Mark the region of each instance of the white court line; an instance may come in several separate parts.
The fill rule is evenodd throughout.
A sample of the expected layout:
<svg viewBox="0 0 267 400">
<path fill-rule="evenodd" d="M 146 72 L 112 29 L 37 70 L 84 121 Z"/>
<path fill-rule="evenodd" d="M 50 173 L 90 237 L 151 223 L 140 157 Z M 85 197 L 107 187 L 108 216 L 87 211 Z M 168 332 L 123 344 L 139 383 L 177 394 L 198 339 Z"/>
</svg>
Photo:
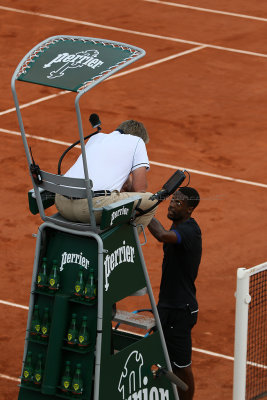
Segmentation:
<svg viewBox="0 0 267 400">
<path fill-rule="evenodd" d="M 227 360 L 234 361 L 234 357 L 225 355 L 218 353 L 210 351 L 197 348 L 193 347 L 192 348 L 193 351 L 216 357 L 222 358 Z M 267 369 L 267 366 L 262 364 L 257 363 L 249 361 L 247 361 L 246 364 L 249 365 L 264 369 Z"/>
<path fill-rule="evenodd" d="M 166 57 L 149 63 L 143 65 L 135 68 L 130 69 L 132 70 L 127 70 L 120 73 L 114 75 L 109 78 L 106 79 L 106 80 L 122 76 L 129 74 L 129 73 L 137 71 L 160 64 L 161 63 L 172 60 L 176 58 L 181 57 L 188 54 L 201 50 L 207 47 L 206 45 L 202 45 L 184 51 Z"/>
<path fill-rule="evenodd" d="M 143 1 L 164 5 L 173 6 L 175 7 L 188 9 L 198 11 L 210 13 L 218 14 L 240 18 L 248 19 L 253 20 L 265 22 L 267 22 L 267 18 L 265 18 L 254 16 L 243 14 L 236 13 L 224 11 L 215 10 L 211 9 L 193 6 L 188 5 L 184 4 L 170 2 L 166 1 L 152 0 L 143 0 Z"/>
<path fill-rule="evenodd" d="M 203 46 L 215 49 L 247 55 L 255 56 L 260 57 L 267 58 L 267 54 L 260 53 L 249 51 L 231 48 L 204 43 L 171 37 L 142 32 L 128 29 L 110 26 L 84 21 L 68 18 L 62 17 L 46 14 L 29 11 L 22 10 L 8 7 L 0 6 L 0 9 L 7 11 L 15 12 L 24 14 L 37 16 L 45 18 L 58 20 L 61 21 L 66 22 L 99 28 L 104 29 L 127 33 L 140 36 L 171 41 L 181 43 L 189 44 L 199 46 Z"/>
<path fill-rule="evenodd" d="M 28 308 L 30 307 L 22 305 L 15 303 L 11 302 L 2 300 L 0 300 L 0 304 L 1 304 L 14 307 L 26 310 L 30 309 Z"/>
<path fill-rule="evenodd" d="M 4 379 L 10 380 L 12 381 L 18 382 L 22 381 L 18 378 L 13 377 L 3 374 L 0 373 L 0 380 L 1 378 Z"/>
<path fill-rule="evenodd" d="M 233 361 L 234 359 L 233 357 L 217 353 L 193 347 L 192 350 L 198 352 L 209 355 L 223 358 L 228 360 Z M 16 303 L 9 302 L 1 300 L 0 299 L 0 304 L 2 304 L 18 308 L 22 308 L 27 310 L 30 309 L 26 306 L 21 305 Z M 127 332 L 132 333 L 129 331 L 124 331 Z M 1 373 L 0 376 L 1 378 Z M 13 379 L 15 379 L 14 377 Z"/>
<path fill-rule="evenodd" d="M 111 76 L 102 82 L 104 82 L 108 80 L 115 79 L 140 70 L 157 65 L 164 62 L 183 56 L 203 49 L 207 46 L 199 46 L 188 50 L 174 54 L 158 60 L 127 70 L 120 73 L 115 74 Z M 26 108 L 35 104 L 55 98 L 58 96 L 70 93 L 72 92 L 68 91 L 65 90 L 58 93 L 40 98 L 36 100 L 26 103 L 20 106 L 20 109 Z M 0 116 L 16 111 L 15 107 L 12 108 L 1 112 L 0 111 Z"/>
<path fill-rule="evenodd" d="M 218 179 L 230 181 L 259 187 L 267 188 L 267 184 L 259 183 L 261 182 L 256 182 L 235 178 L 222 175 L 206 172 L 194 169 L 168 164 L 163 163 L 154 161 L 150 161 L 150 164 L 162 167 L 176 170 L 178 169 L 182 170 L 186 170 L 189 172 Z M 34 135 L 26 134 L 26 138 L 31 138 L 37 140 L 48 142 L 52 143 L 66 146 L 70 146 L 72 143 L 67 142 L 48 138 Z M 0 132 L 9 134 L 17 136 L 21 136 L 21 133 L 17 131 L 8 130 L 0 127 Z M 79 148 L 79 146 L 76 147 Z"/>
<path fill-rule="evenodd" d="M 193 347 L 192 348 L 193 351 L 201 353 L 207 355 L 224 359 L 232 361 L 234 361 L 234 357 L 225 355 L 220 353 L 210 351 Z M 6 305 L 14 307 L 28 310 L 29 308 L 26 306 L 15 303 L 0 300 L 0 304 Z M 251 365 L 260 368 L 267 369 L 267 366 L 253 362 L 249 361 L 247 361 L 247 365 Z M 7 379 L 13 380 L 17 380 L 17 378 L 14 378 L 0 373 L 0 377 Z M 132 333 L 128 331 L 124 331 L 130 333 Z"/>
<path fill-rule="evenodd" d="M 208 355 L 210 355 L 216 357 L 222 358 L 227 360 L 234 361 L 234 357 L 225 355 L 218 353 L 206 350 L 203 350 L 198 348 L 192 347 L 193 352 L 194 351 Z"/>
<path fill-rule="evenodd" d="M 226 180 L 234 182 L 240 183 L 257 186 L 260 187 L 267 188 L 267 184 L 240 179 L 221 175 L 202 171 L 179 166 L 176 166 L 153 161 L 150 161 L 151 164 L 163 167 L 178 170 L 176 169 L 184 170 L 184 169 L 190 172 L 201 175 L 208 176 L 214 178 Z"/>
<path fill-rule="evenodd" d="M 22 105 L 20 105 L 20 109 L 26 108 L 32 105 L 37 104 L 41 102 L 46 101 L 65 94 L 70 93 L 69 91 L 61 91 L 61 92 L 47 96 L 46 96 Z M 0 116 L 3 115 L 16 111 L 16 110 L 15 106 L 14 108 L 8 109 L 4 111 L 0 112 Z"/>
</svg>

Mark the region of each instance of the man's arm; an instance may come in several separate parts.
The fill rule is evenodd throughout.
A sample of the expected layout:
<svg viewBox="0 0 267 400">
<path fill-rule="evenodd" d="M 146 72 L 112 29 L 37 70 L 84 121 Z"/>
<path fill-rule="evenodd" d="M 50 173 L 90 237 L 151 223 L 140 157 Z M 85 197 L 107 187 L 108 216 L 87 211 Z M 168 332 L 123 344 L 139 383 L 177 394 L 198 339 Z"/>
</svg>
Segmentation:
<svg viewBox="0 0 267 400">
<path fill-rule="evenodd" d="M 134 192 L 146 192 L 147 186 L 147 171 L 146 167 L 141 167 L 136 169 L 132 172 L 132 174 L 131 191 Z"/>
<path fill-rule="evenodd" d="M 149 230 L 152 234 L 159 242 L 168 243 L 178 243 L 178 239 L 176 233 L 173 231 L 167 231 L 156 218 L 152 218 L 151 222 L 149 223 L 148 228 Z"/>
<path fill-rule="evenodd" d="M 132 190 L 131 191 L 132 185 L 132 175 L 130 174 L 127 179 L 123 185 L 121 189 L 121 192 L 131 192 Z"/>
</svg>

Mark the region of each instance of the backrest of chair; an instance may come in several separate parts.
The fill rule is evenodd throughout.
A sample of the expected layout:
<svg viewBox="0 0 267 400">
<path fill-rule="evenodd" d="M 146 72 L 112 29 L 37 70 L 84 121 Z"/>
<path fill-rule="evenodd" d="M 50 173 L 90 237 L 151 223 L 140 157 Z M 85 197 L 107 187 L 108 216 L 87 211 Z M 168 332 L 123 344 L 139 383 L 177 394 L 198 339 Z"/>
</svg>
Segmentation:
<svg viewBox="0 0 267 400">
<path fill-rule="evenodd" d="M 65 177 L 63 176 L 50 173 L 41 170 L 40 173 L 43 182 L 38 184 L 38 187 L 48 191 L 70 197 L 83 198 L 87 197 L 86 189 L 85 180 L 86 179 Z M 90 179 L 90 188 L 92 188 L 92 182 Z M 92 195 L 93 197 L 93 192 Z"/>
<path fill-rule="evenodd" d="M 47 193 L 60 194 L 64 196 L 75 198 L 87 199 L 89 210 L 92 228 L 96 230 L 95 218 L 93 212 L 92 200 L 93 194 L 92 187 L 93 185 L 91 180 L 86 181 L 85 179 L 67 177 L 46 172 L 40 169 L 39 174 L 41 177 L 41 182 L 38 182 L 32 177 L 34 193 L 34 197 L 36 202 L 35 209 L 37 205 L 40 215 L 43 221 L 50 221 L 72 228 L 75 224 L 70 221 L 62 221 L 56 218 L 45 215 L 45 209 L 53 205 L 53 201 L 47 202 Z"/>
</svg>

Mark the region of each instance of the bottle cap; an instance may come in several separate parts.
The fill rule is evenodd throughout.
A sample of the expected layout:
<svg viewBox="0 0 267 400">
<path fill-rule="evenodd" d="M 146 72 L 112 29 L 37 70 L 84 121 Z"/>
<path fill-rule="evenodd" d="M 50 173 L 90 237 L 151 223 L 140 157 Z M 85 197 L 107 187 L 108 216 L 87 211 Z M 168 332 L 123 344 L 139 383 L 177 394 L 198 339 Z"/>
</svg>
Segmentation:
<svg viewBox="0 0 267 400">
<path fill-rule="evenodd" d="M 87 320 L 89 318 L 87 316 L 83 316 L 82 319 L 83 320 Z"/>
<path fill-rule="evenodd" d="M 47 257 L 43 257 L 42 260 L 43 262 L 47 262 Z"/>
<path fill-rule="evenodd" d="M 39 305 L 37 304 L 35 304 L 34 307 L 34 309 L 39 309 Z"/>
<path fill-rule="evenodd" d="M 49 307 L 46 307 L 45 306 L 44 311 L 49 311 Z"/>
<path fill-rule="evenodd" d="M 54 259 L 53 262 L 53 264 L 58 264 L 58 260 L 56 259 Z"/>
<path fill-rule="evenodd" d="M 76 318 L 77 316 L 76 312 L 75 314 L 74 312 L 72 315 L 72 318 Z"/>
<path fill-rule="evenodd" d="M 70 361 L 66 361 L 66 365 L 70 365 L 72 363 Z"/>
<path fill-rule="evenodd" d="M 76 363 L 77 370 L 79 368 L 80 369 L 81 368 L 81 364 L 79 362 L 77 365 Z"/>
</svg>

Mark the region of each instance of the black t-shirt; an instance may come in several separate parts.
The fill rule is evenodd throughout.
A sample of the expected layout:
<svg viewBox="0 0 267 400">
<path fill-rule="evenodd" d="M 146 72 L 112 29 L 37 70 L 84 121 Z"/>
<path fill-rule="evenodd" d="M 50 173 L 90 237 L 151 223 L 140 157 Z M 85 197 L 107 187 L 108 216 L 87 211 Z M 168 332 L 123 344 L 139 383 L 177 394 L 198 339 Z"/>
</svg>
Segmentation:
<svg viewBox="0 0 267 400">
<path fill-rule="evenodd" d="M 163 246 L 164 255 L 162 267 L 162 274 L 159 298 L 159 305 L 163 307 L 174 308 L 183 308 L 188 304 L 191 310 L 194 311 L 198 309 L 198 304 L 196 298 L 196 291 L 195 282 L 198 272 L 202 251 L 202 242 L 201 231 L 197 223 L 193 218 L 189 218 L 188 220 L 180 224 L 175 229 L 173 225 L 170 229 L 175 231 L 177 235 L 177 244 L 165 243 Z"/>
</svg>

